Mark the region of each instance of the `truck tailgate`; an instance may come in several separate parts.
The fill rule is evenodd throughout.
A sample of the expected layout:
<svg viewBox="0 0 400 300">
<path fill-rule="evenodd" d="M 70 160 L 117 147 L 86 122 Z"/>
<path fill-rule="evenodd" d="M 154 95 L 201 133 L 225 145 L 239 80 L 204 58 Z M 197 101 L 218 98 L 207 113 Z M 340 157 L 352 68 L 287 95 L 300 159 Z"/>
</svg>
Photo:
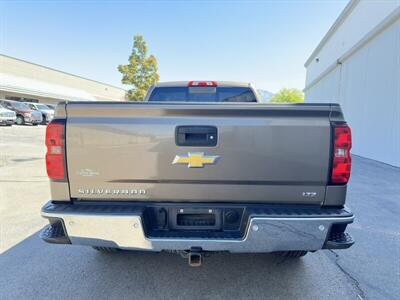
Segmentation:
<svg viewBox="0 0 400 300">
<path fill-rule="evenodd" d="M 224 202 L 302 203 L 315 204 L 323 202 L 327 183 L 330 163 L 331 134 L 330 119 L 332 105 L 276 105 L 254 104 L 205 104 L 117 103 L 113 102 L 101 103 L 67 103 L 66 151 L 68 176 L 71 198 L 87 200 Z M 176 128 L 180 126 L 201 127 L 210 126 L 217 129 L 217 142 L 215 146 L 177 146 Z M 192 152 L 204 156 L 218 157 L 215 161 L 200 168 L 189 168 L 187 163 L 172 164 L 177 157 L 188 157 Z"/>
</svg>

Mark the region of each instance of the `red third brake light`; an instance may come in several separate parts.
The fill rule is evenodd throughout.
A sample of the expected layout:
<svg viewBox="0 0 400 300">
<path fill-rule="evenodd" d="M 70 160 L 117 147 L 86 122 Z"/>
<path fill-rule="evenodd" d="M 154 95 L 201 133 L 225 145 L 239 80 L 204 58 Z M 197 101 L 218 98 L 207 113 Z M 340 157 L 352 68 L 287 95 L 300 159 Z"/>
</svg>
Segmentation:
<svg viewBox="0 0 400 300">
<path fill-rule="evenodd" d="M 192 81 L 188 82 L 188 87 L 217 87 L 217 82 L 215 81 Z"/>
<path fill-rule="evenodd" d="M 48 177 L 56 180 L 65 179 L 64 152 L 64 138 L 65 124 L 64 120 L 54 120 L 50 123 L 49 123 L 46 129 L 46 138 L 45 142 L 47 147 L 46 160 L 46 166 Z"/>
<path fill-rule="evenodd" d="M 351 165 L 351 160 L 350 151 L 352 146 L 351 131 L 350 127 L 345 124 L 343 125 L 338 125 L 334 127 L 334 140 L 333 159 L 331 179 L 331 182 L 335 184 L 343 184 L 347 183 L 350 177 Z"/>
</svg>

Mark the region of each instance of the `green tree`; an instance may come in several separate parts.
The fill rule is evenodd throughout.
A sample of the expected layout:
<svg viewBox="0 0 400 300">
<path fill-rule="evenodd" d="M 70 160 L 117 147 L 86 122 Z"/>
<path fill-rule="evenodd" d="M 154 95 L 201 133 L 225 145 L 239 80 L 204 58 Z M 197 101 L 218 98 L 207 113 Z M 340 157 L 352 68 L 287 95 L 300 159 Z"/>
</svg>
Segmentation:
<svg viewBox="0 0 400 300">
<path fill-rule="evenodd" d="M 304 102 L 304 96 L 301 90 L 300 90 L 293 88 L 283 88 L 277 93 L 272 96 L 269 101 L 272 103 L 300 103 Z"/>
<path fill-rule="evenodd" d="M 128 91 L 128 97 L 130 100 L 143 101 L 147 91 L 150 86 L 159 80 L 157 61 L 156 57 L 153 55 L 147 56 L 147 45 L 142 35 L 134 35 L 134 41 L 131 55 L 129 57 L 129 63 L 126 65 L 119 65 L 118 70 L 123 74 L 122 81 L 123 84 L 128 84 L 134 87 Z"/>
</svg>

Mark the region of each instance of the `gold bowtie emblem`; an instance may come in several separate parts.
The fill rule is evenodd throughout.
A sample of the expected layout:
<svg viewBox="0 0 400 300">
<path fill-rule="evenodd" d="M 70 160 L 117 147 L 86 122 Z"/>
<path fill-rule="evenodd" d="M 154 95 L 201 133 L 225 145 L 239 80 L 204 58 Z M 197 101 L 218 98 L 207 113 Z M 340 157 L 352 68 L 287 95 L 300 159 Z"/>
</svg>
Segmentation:
<svg viewBox="0 0 400 300">
<path fill-rule="evenodd" d="M 204 155 L 204 153 L 202 152 L 196 152 L 194 153 L 188 153 L 188 155 L 176 155 L 172 163 L 173 164 L 187 164 L 189 169 L 190 168 L 200 168 L 204 167 L 205 164 L 214 164 L 219 157 L 220 156 L 214 155 L 215 156 L 208 155 Z"/>
</svg>

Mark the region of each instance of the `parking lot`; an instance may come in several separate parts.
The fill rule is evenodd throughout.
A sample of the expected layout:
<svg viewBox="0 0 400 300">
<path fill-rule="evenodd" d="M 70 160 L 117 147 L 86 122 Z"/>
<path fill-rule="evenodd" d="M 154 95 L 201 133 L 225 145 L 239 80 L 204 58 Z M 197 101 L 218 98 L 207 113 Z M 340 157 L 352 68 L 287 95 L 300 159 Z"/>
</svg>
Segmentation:
<svg viewBox="0 0 400 300">
<path fill-rule="evenodd" d="M 359 157 L 353 157 L 353 171 L 348 194 L 348 204 L 356 214 L 356 222 L 350 226 L 349 231 L 356 239 L 356 243 L 351 249 L 343 251 L 321 251 L 309 254 L 299 260 L 283 259 L 275 255 L 263 254 L 217 254 L 206 258 L 202 268 L 189 268 L 186 261 L 177 255 L 165 253 L 122 252 L 115 254 L 103 254 L 86 247 L 45 244 L 37 235 L 46 222 L 40 216 L 40 207 L 51 197 L 44 162 L 44 126 L 14 126 L 0 128 L 0 299 L 33 298 L 53 299 L 58 298 L 91 299 L 102 298 L 166 299 L 170 298 L 185 299 L 390 299 L 398 299 L 400 290 L 400 169 Z"/>
</svg>

